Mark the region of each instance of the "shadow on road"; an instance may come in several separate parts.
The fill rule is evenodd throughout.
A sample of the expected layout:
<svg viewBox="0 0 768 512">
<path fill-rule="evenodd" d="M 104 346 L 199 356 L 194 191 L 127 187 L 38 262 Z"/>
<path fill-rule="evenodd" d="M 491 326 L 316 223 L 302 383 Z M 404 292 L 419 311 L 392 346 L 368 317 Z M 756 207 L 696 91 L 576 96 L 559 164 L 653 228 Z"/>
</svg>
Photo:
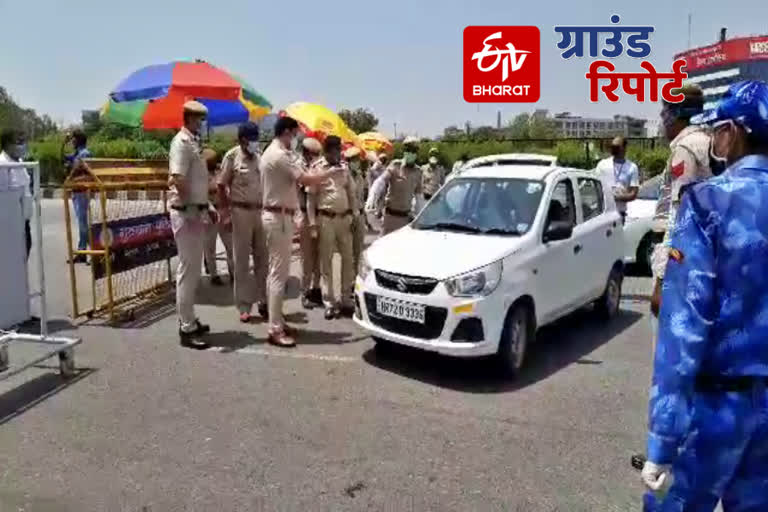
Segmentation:
<svg viewBox="0 0 768 512">
<path fill-rule="evenodd" d="M 364 360 L 370 364 L 384 370 L 440 387 L 471 393 L 501 393 L 523 388 L 536 383 L 572 364 L 580 364 L 594 366 L 597 372 L 602 361 L 584 358 L 589 354 L 631 326 L 643 316 L 639 313 L 625 310 L 614 320 L 606 325 L 595 320 L 587 309 L 573 314 L 541 329 L 537 335 L 537 342 L 529 348 L 524 368 L 516 378 L 508 377 L 496 369 L 491 358 L 481 358 L 465 359 L 448 357 L 403 346 L 387 346 L 386 350 L 370 350 L 363 355 Z"/>
<path fill-rule="evenodd" d="M 0 396 L 0 425 L 7 423 L 45 400 L 82 380 L 97 371 L 96 369 L 84 368 L 79 369 L 73 378 L 65 380 L 57 373 L 58 367 L 37 366 L 37 368 L 51 369 L 51 372 L 40 375 L 14 388 Z"/>
<path fill-rule="evenodd" d="M 205 336 L 205 341 L 216 347 L 220 347 L 222 353 L 234 352 L 238 350 L 257 345 L 265 345 L 267 341 L 267 331 L 265 329 L 256 336 L 246 331 L 228 331 L 211 333 Z M 296 341 L 298 345 L 340 345 L 360 341 L 367 338 L 367 334 L 355 336 L 349 332 L 331 332 L 297 328 Z"/>
<path fill-rule="evenodd" d="M 73 331 L 78 328 L 67 319 L 52 319 L 48 321 L 48 334 L 58 333 L 64 331 Z M 29 320 L 20 325 L 17 331 L 20 333 L 38 335 L 40 334 L 40 322 L 38 318 L 34 320 Z"/>
</svg>

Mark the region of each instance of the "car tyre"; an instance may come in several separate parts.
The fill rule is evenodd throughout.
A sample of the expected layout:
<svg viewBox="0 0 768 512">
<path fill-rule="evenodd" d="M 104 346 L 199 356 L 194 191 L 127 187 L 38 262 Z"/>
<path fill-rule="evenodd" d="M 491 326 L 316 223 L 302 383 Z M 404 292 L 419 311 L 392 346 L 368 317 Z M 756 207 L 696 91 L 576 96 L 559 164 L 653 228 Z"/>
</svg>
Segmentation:
<svg viewBox="0 0 768 512">
<path fill-rule="evenodd" d="M 642 239 L 637 249 L 636 256 L 636 263 L 639 269 L 646 275 L 651 275 L 652 269 L 652 257 L 655 246 L 663 240 L 658 235 L 652 232 L 648 232 Z"/>
<path fill-rule="evenodd" d="M 610 274 L 603 294 L 595 303 L 595 310 L 599 317 L 605 320 L 609 320 L 618 315 L 620 309 L 621 293 L 623 281 L 623 275 L 620 267 L 614 267 Z"/>
<path fill-rule="evenodd" d="M 502 372 L 510 376 L 515 376 L 519 374 L 524 365 L 527 348 L 531 344 L 534 332 L 531 312 L 528 307 L 519 304 L 512 307 L 506 318 L 497 355 L 497 363 Z"/>
</svg>

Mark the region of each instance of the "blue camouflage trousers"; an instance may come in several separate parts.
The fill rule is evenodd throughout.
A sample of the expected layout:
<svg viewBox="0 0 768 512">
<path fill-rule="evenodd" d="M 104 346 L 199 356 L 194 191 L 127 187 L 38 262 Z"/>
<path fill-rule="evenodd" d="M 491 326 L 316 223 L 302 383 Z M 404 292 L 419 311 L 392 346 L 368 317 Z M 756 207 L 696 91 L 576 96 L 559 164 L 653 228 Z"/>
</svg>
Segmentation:
<svg viewBox="0 0 768 512">
<path fill-rule="evenodd" d="M 659 512 L 712 512 L 721 499 L 724 512 L 759 512 L 768 511 L 768 390 L 762 384 L 751 391 L 735 392 L 702 392 L 694 394 L 690 434 L 683 445 L 678 458 L 673 465 L 673 484 L 664 500 L 658 507 Z"/>
</svg>

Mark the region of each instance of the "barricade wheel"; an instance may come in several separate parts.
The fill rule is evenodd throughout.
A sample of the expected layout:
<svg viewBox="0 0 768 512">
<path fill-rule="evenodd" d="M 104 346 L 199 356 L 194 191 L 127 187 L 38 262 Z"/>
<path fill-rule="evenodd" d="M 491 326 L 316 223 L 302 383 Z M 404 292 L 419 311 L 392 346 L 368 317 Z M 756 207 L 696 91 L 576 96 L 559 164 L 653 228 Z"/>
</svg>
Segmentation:
<svg viewBox="0 0 768 512">
<path fill-rule="evenodd" d="M 59 363 L 60 373 L 63 379 L 72 379 L 75 375 L 75 370 L 74 351 L 71 349 L 67 349 L 59 353 Z"/>
</svg>

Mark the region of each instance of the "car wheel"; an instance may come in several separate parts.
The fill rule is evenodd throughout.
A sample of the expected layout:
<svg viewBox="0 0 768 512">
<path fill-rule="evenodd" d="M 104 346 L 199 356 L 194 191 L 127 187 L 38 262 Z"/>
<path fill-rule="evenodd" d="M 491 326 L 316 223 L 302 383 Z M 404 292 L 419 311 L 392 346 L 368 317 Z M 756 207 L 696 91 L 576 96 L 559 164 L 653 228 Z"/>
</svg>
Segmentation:
<svg viewBox="0 0 768 512">
<path fill-rule="evenodd" d="M 595 303 L 595 310 L 600 317 L 606 320 L 610 320 L 618 314 L 620 307 L 623 279 L 623 274 L 619 268 L 614 267 L 609 276 L 604 293 Z"/>
<path fill-rule="evenodd" d="M 517 375 L 523 367 L 527 349 L 532 337 L 532 328 L 531 315 L 529 309 L 521 305 L 517 305 L 508 313 L 503 330 L 497 355 L 498 363 L 501 369 L 509 375 Z"/>
</svg>

